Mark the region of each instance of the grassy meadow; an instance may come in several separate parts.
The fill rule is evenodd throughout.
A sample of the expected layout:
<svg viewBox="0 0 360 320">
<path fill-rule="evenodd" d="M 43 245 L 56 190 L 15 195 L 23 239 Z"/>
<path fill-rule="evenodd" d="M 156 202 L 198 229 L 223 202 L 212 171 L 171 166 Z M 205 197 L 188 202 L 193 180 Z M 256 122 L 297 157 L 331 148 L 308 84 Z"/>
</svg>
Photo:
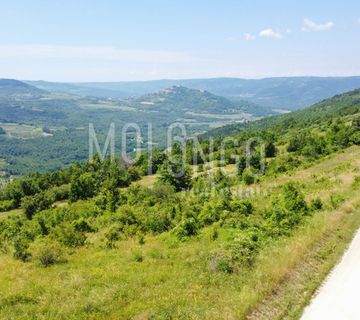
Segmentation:
<svg viewBox="0 0 360 320">
<path fill-rule="evenodd" d="M 234 230 L 230 228 L 211 226 L 203 228 L 197 235 L 181 242 L 170 231 L 156 236 L 147 234 L 141 242 L 136 237 L 116 242 L 116 246 L 111 249 L 105 247 L 104 230 L 87 235 L 86 245 L 76 250 L 67 250 L 66 261 L 45 268 L 40 266 L 36 260 L 26 263 L 16 260 L 9 254 L 0 254 L 0 319 L 237 319 L 296 319 L 301 315 L 301 311 L 330 269 L 335 264 L 350 241 L 354 232 L 360 225 L 360 212 L 359 185 L 356 179 L 360 174 L 360 147 L 352 147 L 329 157 L 308 168 L 301 168 L 291 173 L 263 179 L 255 187 L 262 192 L 253 194 L 253 200 L 260 208 L 268 205 L 271 194 L 284 183 L 291 181 L 299 182 L 306 199 L 321 198 L 324 204 L 323 209 L 310 216 L 288 236 L 281 237 L 269 242 L 260 251 L 251 267 L 240 269 L 235 272 L 221 272 L 214 268 L 222 247 L 226 245 Z M 144 186 L 152 186 L 155 177 L 144 177 L 139 183 Z M 0 218 L 14 214 L 20 214 L 18 210 L 0 214 Z"/>
</svg>

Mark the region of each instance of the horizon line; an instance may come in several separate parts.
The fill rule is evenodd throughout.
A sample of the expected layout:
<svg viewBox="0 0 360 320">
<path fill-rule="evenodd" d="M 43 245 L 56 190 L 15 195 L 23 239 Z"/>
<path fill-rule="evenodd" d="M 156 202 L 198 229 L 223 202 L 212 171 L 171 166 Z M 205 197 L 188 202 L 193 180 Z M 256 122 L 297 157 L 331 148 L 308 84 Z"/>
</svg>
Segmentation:
<svg viewBox="0 0 360 320">
<path fill-rule="evenodd" d="M 39 79 L 23 79 L 7 77 L 0 77 L 0 80 L 16 80 L 24 82 L 40 82 L 38 81 L 57 83 L 70 83 L 74 84 L 89 83 L 109 83 L 134 82 L 148 82 L 171 81 L 183 81 L 210 80 L 223 79 L 246 80 L 264 80 L 268 79 L 297 78 L 317 78 L 321 79 L 328 78 L 355 78 L 360 77 L 360 74 L 356 75 L 330 75 L 326 76 L 322 75 L 302 75 L 288 76 L 284 75 L 280 76 L 251 77 L 221 76 L 202 77 L 186 78 L 160 78 L 144 80 L 98 80 L 76 81 L 51 80 Z"/>
</svg>

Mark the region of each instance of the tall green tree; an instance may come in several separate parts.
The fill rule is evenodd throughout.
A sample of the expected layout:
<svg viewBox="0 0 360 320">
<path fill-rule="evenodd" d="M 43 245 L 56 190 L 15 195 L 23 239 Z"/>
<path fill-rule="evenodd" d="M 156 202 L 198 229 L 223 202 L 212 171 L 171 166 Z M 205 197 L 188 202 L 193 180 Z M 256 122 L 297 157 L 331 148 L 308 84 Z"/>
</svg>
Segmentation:
<svg viewBox="0 0 360 320">
<path fill-rule="evenodd" d="M 160 170 L 159 175 L 160 173 L 159 179 L 160 181 L 171 185 L 178 191 L 184 190 L 190 188 L 191 184 L 191 176 L 192 178 L 191 170 L 187 164 L 183 162 L 178 158 L 174 161 L 166 161 Z"/>
</svg>

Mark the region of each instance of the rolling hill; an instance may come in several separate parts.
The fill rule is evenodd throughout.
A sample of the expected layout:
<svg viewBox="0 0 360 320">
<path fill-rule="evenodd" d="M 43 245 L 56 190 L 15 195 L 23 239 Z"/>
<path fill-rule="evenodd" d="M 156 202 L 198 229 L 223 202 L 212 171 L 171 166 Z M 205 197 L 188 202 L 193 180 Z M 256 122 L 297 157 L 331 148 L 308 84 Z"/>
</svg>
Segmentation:
<svg viewBox="0 0 360 320">
<path fill-rule="evenodd" d="M 335 95 L 356 89 L 360 87 L 360 77 L 281 77 L 277 78 L 253 79 L 227 78 L 175 80 L 137 81 L 132 82 L 76 83 L 69 84 L 59 83 L 37 82 L 28 81 L 27 83 L 37 86 L 45 90 L 54 91 L 60 91 L 84 95 L 107 97 L 126 98 L 155 92 L 175 85 L 180 86 L 184 86 L 195 89 L 205 90 L 217 95 L 226 97 L 232 100 L 244 100 L 275 109 L 293 110 L 303 108 Z"/>
<path fill-rule="evenodd" d="M 21 81 L 10 79 L 0 79 L 0 97 L 17 97 L 15 96 L 31 97 L 35 98 L 39 97 L 43 94 L 46 93 L 45 91 Z"/>
<path fill-rule="evenodd" d="M 237 114 L 243 112 L 258 116 L 262 116 L 275 113 L 268 108 L 264 107 L 245 101 L 230 101 L 229 99 L 215 95 L 207 91 L 197 89 L 193 89 L 182 86 L 173 86 L 158 91 L 158 92 L 147 94 L 137 98 L 127 100 L 130 105 L 139 109 L 177 113 L 181 114 L 202 113 L 223 115 L 224 114 Z"/>
</svg>

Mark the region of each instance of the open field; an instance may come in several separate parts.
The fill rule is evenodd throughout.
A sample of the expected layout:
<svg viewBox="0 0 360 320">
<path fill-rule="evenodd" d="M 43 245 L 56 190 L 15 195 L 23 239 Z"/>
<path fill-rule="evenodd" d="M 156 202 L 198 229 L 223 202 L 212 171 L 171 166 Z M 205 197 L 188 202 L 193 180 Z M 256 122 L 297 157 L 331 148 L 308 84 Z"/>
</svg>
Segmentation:
<svg viewBox="0 0 360 320">
<path fill-rule="evenodd" d="M 151 175 L 147 176 L 144 176 L 138 181 L 134 183 L 137 184 L 143 187 L 149 187 L 153 186 L 156 181 L 158 177 L 158 175 Z"/>
<path fill-rule="evenodd" d="M 86 109 L 107 109 L 111 110 L 128 111 L 138 111 L 137 109 L 132 107 L 126 106 L 122 106 L 114 104 L 103 102 L 105 103 L 91 103 L 81 104 L 81 108 Z"/>
<path fill-rule="evenodd" d="M 6 136 L 10 138 L 29 139 L 37 137 L 42 137 L 51 136 L 51 134 L 44 133 L 42 129 L 43 128 L 33 126 L 20 124 L 12 123 L 0 123 L 0 127 L 1 127 L 5 130 L 6 134 Z"/>
<path fill-rule="evenodd" d="M 220 114 L 204 113 L 190 112 L 186 112 L 186 114 L 194 116 L 199 117 L 214 119 L 233 120 L 255 120 L 256 118 L 252 116 L 252 115 L 248 113 L 228 114 Z"/>
</svg>

